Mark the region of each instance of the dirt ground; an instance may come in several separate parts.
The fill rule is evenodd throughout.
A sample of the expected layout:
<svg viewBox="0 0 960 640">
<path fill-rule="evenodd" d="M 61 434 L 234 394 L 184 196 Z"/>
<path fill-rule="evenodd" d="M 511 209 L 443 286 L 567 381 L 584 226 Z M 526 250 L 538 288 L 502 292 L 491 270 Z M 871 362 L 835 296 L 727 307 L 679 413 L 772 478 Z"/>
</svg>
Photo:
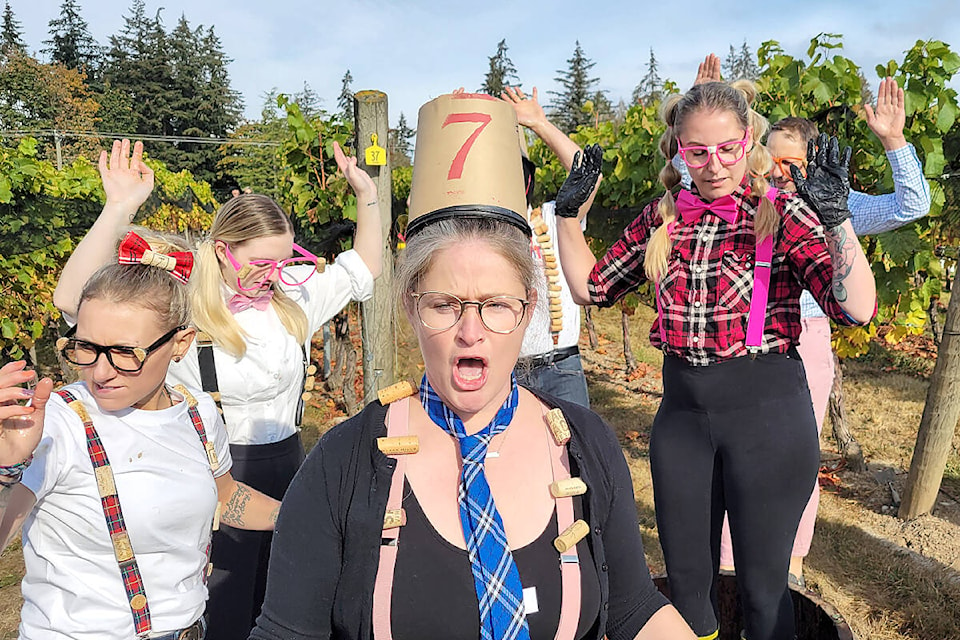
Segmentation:
<svg viewBox="0 0 960 640">
<path fill-rule="evenodd" d="M 924 403 L 933 350 L 928 342 L 918 338 L 898 351 L 879 347 L 863 360 L 844 363 L 848 419 L 868 461 L 869 471 L 857 474 L 843 469 L 829 474 L 838 456 L 827 425 L 820 445 L 826 472 L 821 475 L 823 489 L 815 536 L 805 570 L 808 587 L 837 609 L 861 640 L 960 640 L 960 435 L 955 439 L 942 489 L 933 513 L 909 522 L 898 520 L 894 503 L 903 490 Z M 639 521 L 651 570 L 660 573 L 664 568 L 657 533 L 647 450 L 650 428 L 661 396 L 660 353 L 649 346 L 647 334 L 653 313 L 642 306 L 630 322 L 631 342 L 640 367 L 629 377 L 625 372 L 618 309 L 594 312 L 599 338 L 598 348 L 590 349 L 584 330 L 581 345 L 593 408 L 605 418 L 618 435 L 633 476 Z M 0 640 L 15 638 L 20 606 L 19 582 L 24 570 L 18 541 L 0 555 Z M 311 400 L 303 436 L 309 448 L 319 435 L 344 417 L 342 394 L 322 390 Z M 418 380 L 422 370 L 416 348 L 402 333 L 398 350 L 399 375 Z"/>
</svg>

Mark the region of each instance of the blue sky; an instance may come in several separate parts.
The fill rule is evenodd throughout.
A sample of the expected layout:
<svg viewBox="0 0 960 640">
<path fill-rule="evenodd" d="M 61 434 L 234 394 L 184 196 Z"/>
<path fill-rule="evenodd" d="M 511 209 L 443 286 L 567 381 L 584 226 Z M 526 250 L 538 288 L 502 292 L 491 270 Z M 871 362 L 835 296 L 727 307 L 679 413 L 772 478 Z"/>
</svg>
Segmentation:
<svg viewBox="0 0 960 640">
<path fill-rule="evenodd" d="M 717 10 L 719 3 L 670 1 L 657 3 L 609 1 L 525 0 L 463 3 L 452 0 L 369 1 L 287 0 L 146 0 L 149 15 L 159 10 L 169 30 L 184 13 L 192 26 L 213 24 L 229 57 L 232 85 L 243 95 L 247 117 L 257 117 L 264 93 L 272 88 L 293 93 L 306 82 L 323 98 L 324 109 L 335 110 L 344 71 L 351 70 L 354 90 L 379 89 L 388 93 L 392 125 L 402 110 L 412 126 L 420 104 L 462 85 L 471 90 L 479 88 L 498 41 L 504 37 L 525 90 L 538 85 L 545 104 L 557 70 L 565 67 L 578 39 L 586 55 L 596 62 L 593 72 L 615 103 L 621 97 L 628 101 L 634 86 L 645 72 L 651 46 L 659 62 L 661 76 L 677 81 L 683 89 L 692 82 L 698 62 L 710 51 L 725 56 L 731 44 L 738 46 L 745 40 L 754 52 L 764 40 L 777 40 L 788 54 L 803 56 L 811 38 L 821 32 L 843 33 L 844 54 L 859 64 L 873 81 L 875 64 L 897 59 L 918 39 L 941 39 L 960 52 L 960 11 L 955 0 L 875 1 L 774 0 L 768 3 L 740 1 L 735 12 Z M 48 21 L 59 13 L 60 0 L 9 0 L 31 50 L 38 51 L 48 36 Z M 124 0 L 78 0 L 94 37 L 103 43 L 121 27 L 130 4 Z M 785 12 L 803 7 L 803 14 Z M 769 8 L 784 12 L 775 17 Z"/>
</svg>

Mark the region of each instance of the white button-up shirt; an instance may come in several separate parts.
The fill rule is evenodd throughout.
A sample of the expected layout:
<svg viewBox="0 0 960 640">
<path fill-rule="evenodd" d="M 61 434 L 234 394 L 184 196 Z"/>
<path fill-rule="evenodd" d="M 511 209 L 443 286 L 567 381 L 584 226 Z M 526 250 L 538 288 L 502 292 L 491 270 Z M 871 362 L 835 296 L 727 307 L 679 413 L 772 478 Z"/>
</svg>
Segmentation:
<svg viewBox="0 0 960 640">
<path fill-rule="evenodd" d="M 303 370 L 301 344 L 283 326 L 272 305 L 261 311 L 251 307 L 233 316 L 246 334 L 247 352 L 239 359 L 213 345 L 213 353 L 225 422 L 230 444 L 253 445 L 278 442 L 296 433 L 296 415 L 303 384 Z M 351 249 L 343 253 L 321 274 L 316 274 L 299 287 L 283 286 L 283 290 L 306 312 L 310 336 L 352 300 L 363 301 L 373 294 L 373 277 L 359 255 Z M 171 363 L 167 378 L 171 384 L 181 383 L 193 388 L 202 388 L 196 343 L 179 363 Z"/>
</svg>

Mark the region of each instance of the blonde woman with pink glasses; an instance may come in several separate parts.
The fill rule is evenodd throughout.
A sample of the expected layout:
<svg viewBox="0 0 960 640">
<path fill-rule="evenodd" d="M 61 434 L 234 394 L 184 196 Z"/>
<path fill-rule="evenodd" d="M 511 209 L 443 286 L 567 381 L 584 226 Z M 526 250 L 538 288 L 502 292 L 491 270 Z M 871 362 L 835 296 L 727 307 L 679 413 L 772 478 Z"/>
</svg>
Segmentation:
<svg viewBox="0 0 960 640">
<path fill-rule="evenodd" d="M 304 457 L 298 431 L 302 410 L 301 396 L 308 366 L 309 341 L 314 333 L 351 301 L 368 299 L 381 269 L 382 244 L 376 186 L 363 170 L 335 144 L 335 159 L 357 197 L 357 225 L 353 249 L 339 254 L 333 263 L 324 267 L 317 257 L 296 243 L 288 214 L 268 196 L 244 193 L 227 201 L 217 212 L 207 237 L 195 251 L 196 265 L 190 291 L 194 324 L 201 334 L 182 359 L 170 366 L 168 380 L 208 391 L 219 403 L 229 437 L 234 476 L 250 486 L 280 500 Z M 54 296 L 54 303 L 69 317 L 75 317 L 79 294 L 90 275 L 115 254 L 117 241 L 154 188 L 153 171 L 142 161 L 143 144 L 115 141 L 111 153 L 101 152 L 99 167 L 107 199 L 103 212 L 67 262 Z M 207 640 L 245 638 L 254 624 L 263 600 L 271 534 L 223 527 L 214 535 Z"/>
</svg>

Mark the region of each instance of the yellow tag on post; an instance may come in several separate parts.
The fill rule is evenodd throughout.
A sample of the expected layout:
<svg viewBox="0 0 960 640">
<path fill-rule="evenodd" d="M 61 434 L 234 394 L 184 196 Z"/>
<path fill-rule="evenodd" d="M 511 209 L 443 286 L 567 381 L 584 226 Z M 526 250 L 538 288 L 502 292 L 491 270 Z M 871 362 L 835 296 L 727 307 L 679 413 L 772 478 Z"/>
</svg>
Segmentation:
<svg viewBox="0 0 960 640">
<path fill-rule="evenodd" d="M 377 134 L 371 134 L 371 146 L 367 147 L 365 151 L 365 158 L 367 166 L 381 166 L 386 165 L 386 149 L 382 147 L 378 146 L 378 138 Z"/>
</svg>

